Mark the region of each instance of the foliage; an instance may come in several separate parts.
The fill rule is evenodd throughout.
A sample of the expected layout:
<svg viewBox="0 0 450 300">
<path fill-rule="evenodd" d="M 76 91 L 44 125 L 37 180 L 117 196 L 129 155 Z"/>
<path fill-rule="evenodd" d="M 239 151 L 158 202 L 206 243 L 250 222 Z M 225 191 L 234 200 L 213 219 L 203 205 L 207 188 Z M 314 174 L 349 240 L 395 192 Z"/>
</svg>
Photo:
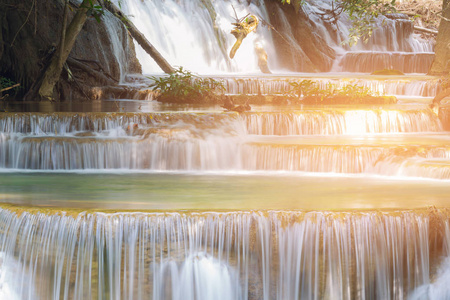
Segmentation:
<svg viewBox="0 0 450 300">
<path fill-rule="evenodd" d="M 105 13 L 105 9 L 102 4 L 102 1 L 98 4 L 96 4 L 96 0 L 87 0 L 87 5 L 83 6 L 88 9 L 87 12 L 87 16 L 95 18 L 95 20 L 99 23 L 101 22 L 101 18 L 104 14 Z M 127 16 L 117 16 L 122 22 L 126 21 L 130 22 Z M 122 5 L 122 0 L 119 0 L 118 5 L 120 9 Z M 106 0 L 103 2 L 108 3 L 112 3 L 111 0 Z"/>
<path fill-rule="evenodd" d="M 181 67 L 180 67 L 166 77 L 157 77 L 153 76 L 147 77 L 155 82 L 149 86 L 154 90 L 159 92 L 159 98 L 163 98 L 172 102 L 199 102 L 217 99 L 216 92 L 220 92 L 224 90 L 224 86 L 222 82 L 211 78 L 203 78 L 193 74 L 192 72 L 185 70 Z"/>
<path fill-rule="evenodd" d="M 443 10 L 443 1 L 433 0 L 419 0 L 421 1 L 413 0 L 403 0 L 395 5 L 397 10 L 410 16 L 414 16 L 413 18 L 414 24 L 422 27 L 429 28 L 433 28 L 437 29 L 441 20 L 441 14 Z"/>
<path fill-rule="evenodd" d="M 351 45 L 356 44 L 359 39 L 363 39 L 363 42 L 367 42 L 376 27 L 375 20 L 380 14 L 383 14 L 396 12 L 395 5 L 396 0 L 385 1 L 383 0 L 345 0 L 340 3 L 342 8 L 348 15 L 352 23 L 352 27 L 350 30 L 350 35 L 348 43 Z"/>
<path fill-rule="evenodd" d="M 366 43 L 377 26 L 376 19 L 379 15 L 396 12 L 395 5 L 397 0 L 343 0 L 337 1 L 333 0 L 332 3 L 331 9 L 324 9 L 325 13 L 322 14 L 324 20 L 334 23 L 336 25 L 339 18 L 342 12 L 346 12 L 352 24 L 349 35 L 349 40 L 345 42 L 351 46 L 355 44 L 361 39 Z M 292 4 L 297 10 L 302 5 L 304 5 L 307 0 L 281 0 L 282 3 Z"/>
<path fill-rule="evenodd" d="M 1 76 L 0 77 L 0 100 L 4 100 L 7 96 L 8 98 L 8 94 L 2 94 L 4 90 L 5 89 L 7 89 L 9 91 L 17 90 L 20 89 L 20 85 L 17 83 L 13 81 L 8 78 Z M 1 109 L 0 111 L 2 111 Z"/>
<path fill-rule="evenodd" d="M 0 90 L 5 89 L 3 88 L 7 88 L 16 84 L 17 83 L 5 77 L 1 76 L 0 77 Z"/>
<path fill-rule="evenodd" d="M 327 83 L 325 87 L 321 87 L 318 83 L 311 80 L 304 80 L 300 82 L 290 82 L 291 90 L 287 92 L 287 96 L 292 97 L 298 98 L 303 97 L 303 98 L 310 97 L 318 98 L 322 100 L 333 97 L 340 97 L 344 96 L 350 100 L 361 99 L 361 98 L 377 96 L 369 88 L 357 85 L 348 84 L 341 87 L 331 83 Z"/>
<path fill-rule="evenodd" d="M 450 87 L 450 78 L 448 77 L 444 77 L 446 78 L 441 79 L 441 87 L 444 89 L 449 89 Z"/>
<path fill-rule="evenodd" d="M 87 9 L 87 14 L 90 18 L 90 16 L 94 17 L 97 22 L 100 23 L 101 21 L 100 17 L 104 15 L 104 10 L 103 6 L 96 4 L 95 5 L 96 1 L 94 0 L 87 0 L 87 4 L 86 7 L 88 10 Z"/>
<path fill-rule="evenodd" d="M 306 3 L 306 0 L 292 0 L 294 1 L 288 0 L 281 0 L 282 4 L 290 4 L 295 5 L 293 6 L 297 9 L 300 9 L 298 8 Z"/>
</svg>

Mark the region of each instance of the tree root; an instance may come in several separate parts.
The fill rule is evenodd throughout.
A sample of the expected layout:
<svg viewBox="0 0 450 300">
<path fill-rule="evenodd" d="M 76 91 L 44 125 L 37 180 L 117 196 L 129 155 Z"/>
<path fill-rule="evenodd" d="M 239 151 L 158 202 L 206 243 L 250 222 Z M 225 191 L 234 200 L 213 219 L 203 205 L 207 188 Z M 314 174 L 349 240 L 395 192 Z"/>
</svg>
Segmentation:
<svg viewBox="0 0 450 300">
<path fill-rule="evenodd" d="M 68 65 L 72 67 L 80 70 L 100 81 L 102 84 L 107 85 L 114 85 L 118 83 L 119 82 L 115 80 L 111 77 L 106 75 L 102 72 L 100 72 L 94 69 L 88 65 L 76 59 L 69 57 L 67 60 Z"/>
</svg>

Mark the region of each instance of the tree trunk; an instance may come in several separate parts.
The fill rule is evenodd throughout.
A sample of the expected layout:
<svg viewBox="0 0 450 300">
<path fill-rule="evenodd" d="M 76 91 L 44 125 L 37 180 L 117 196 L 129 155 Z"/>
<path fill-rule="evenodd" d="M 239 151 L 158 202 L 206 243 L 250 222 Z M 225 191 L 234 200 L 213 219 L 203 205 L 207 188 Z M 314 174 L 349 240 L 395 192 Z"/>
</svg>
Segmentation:
<svg viewBox="0 0 450 300">
<path fill-rule="evenodd" d="M 3 42 L 2 30 L 4 29 L 0 29 L 0 60 L 1 60 L 3 53 L 4 45 L 3 47 L 4 41 Z"/>
<path fill-rule="evenodd" d="M 157 50 L 145 37 L 135 26 L 120 10 L 116 5 L 109 1 L 105 1 L 104 6 L 108 10 L 115 15 L 119 17 L 120 21 L 126 26 L 131 35 L 141 46 L 155 61 L 159 66 L 165 73 L 173 73 L 175 70 L 164 58 Z"/>
<path fill-rule="evenodd" d="M 67 23 L 68 16 L 69 10 L 69 0 L 66 0 L 65 2 L 63 18 L 63 22 L 61 32 L 60 45 L 64 45 L 65 43 L 65 39 Z M 64 65 L 64 62 L 62 61 L 64 54 L 64 47 L 60 46 L 59 51 L 59 58 L 58 65 Z"/>
<path fill-rule="evenodd" d="M 431 68 L 429 72 L 430 75 L 448 75 L 450 71 L 450 0 L 443 0 L 443 12 L 442 14 L 443 18 L 441 19 L 437 37 L 435 52 L 435 58 L 432 64 Z"/>
<path fill-rule="evenodd" d="M 54 88 L 60 77 L 64 65 L 72 49 L 78 35 L 86 21 L 89 2 L 89 0 L 83 0 L 71 22 L 65 31 L 65 35 L 63 35 L 64 43 L 59 45 L 59 51 L 55 53 L 51 59 L 50 63 L 43 76 L 39 89 L 38 94 L 42 99 L 50 100 L 54 99 L 53 94 Z"/>
</svg>

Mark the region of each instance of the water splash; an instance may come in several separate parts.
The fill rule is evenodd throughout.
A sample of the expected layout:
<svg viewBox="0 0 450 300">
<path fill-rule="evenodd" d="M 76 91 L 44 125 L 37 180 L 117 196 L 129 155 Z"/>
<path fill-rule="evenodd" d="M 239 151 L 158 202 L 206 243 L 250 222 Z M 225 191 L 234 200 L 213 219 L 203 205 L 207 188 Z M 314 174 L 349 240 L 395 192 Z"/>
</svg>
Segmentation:
<svg viewBox="0 0 450 300">
<path fill-rule="evenodd" d="M 168 274 L 161 276 L 162 279 L 170 277 L 170 293 L 165 293 L 167 284 L 167 280 L 158 281 L 159 286 L 156 293 L 153 293 L 153 299 L 196 300 L 206 300 L 213 299 L 226 300 L 241 299 L 242 293 L 240 292 L 239 279 L 235 271 L 227 264 L 204 253 L 190 255 L 179 267 L 179 264 L 173 260 L 165 261 L 161 264 L 160 269 L 162 274 Z"/>
<path fill-rule="evenodd" d="M 35 295 L 32 287 L 28 286 L 27 289 L 22 291 L 21 293 L 23 297 L 19 297 L 19 293 L 15 292 L 16 279 L 21 266 L 16 262 L 14 258 L 9 258 L 6 262 L 4 261 L 5 253 L 0 253 L 0 257 L 1 261 L 0 266 L 0 299 L 20 300 L 21 299 L 32 299 L 32 296 Z M 25 281 L 32 282 L 29 277 L 26 270 L 22 270 L 23 274 L 22 272 L 20 275 L 21 280 Z"/>
<path fill-rule="evenodd" d="M 428 284 L 423 285 L 414 290 L 408 298 L 410 300 L 429 300 L 450 299 L 450 288 L 448 284 L 450 277 L 450 257 L 448 257 L 450 248 L 449 240 L 450 234 L 450 228 L 448 220 L 444 223 L 445 227 L 444 227 L 446 238 L 444 245 L 447 257 L 444 258 L 438 270 L 437 275 L 433 282 Z"/>
</svg>

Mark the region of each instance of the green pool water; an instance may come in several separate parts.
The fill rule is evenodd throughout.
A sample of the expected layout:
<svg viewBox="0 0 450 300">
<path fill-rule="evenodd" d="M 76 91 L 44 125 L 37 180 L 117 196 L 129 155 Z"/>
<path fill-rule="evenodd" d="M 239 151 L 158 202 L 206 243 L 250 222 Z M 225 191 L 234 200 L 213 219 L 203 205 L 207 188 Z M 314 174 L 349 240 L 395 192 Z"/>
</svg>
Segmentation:
<svg viewBox="0 0 450 300">
<path fill-rule="evenodd" d="M 416 208 L 431 206 L 446 207 L 450 206 L 450 186 L 449 181 L 404 179 L 393 179 L 388 177 L 348 175 L 344 176 L 300 173 L 294 175 L 281 172 L 275 172 L 263 174 L 258 172 L 221 174 L 211 173 L 134 173 L 117 171 L 107 171 L 113 173 L 70 173 L 36 172 L 0 173 L 0 202 L 29 206 L 45 206 L 88 209 L 137 210 L 261 210 L 268 209 L 291 210 L 354 210 Z"/>
</svg>

